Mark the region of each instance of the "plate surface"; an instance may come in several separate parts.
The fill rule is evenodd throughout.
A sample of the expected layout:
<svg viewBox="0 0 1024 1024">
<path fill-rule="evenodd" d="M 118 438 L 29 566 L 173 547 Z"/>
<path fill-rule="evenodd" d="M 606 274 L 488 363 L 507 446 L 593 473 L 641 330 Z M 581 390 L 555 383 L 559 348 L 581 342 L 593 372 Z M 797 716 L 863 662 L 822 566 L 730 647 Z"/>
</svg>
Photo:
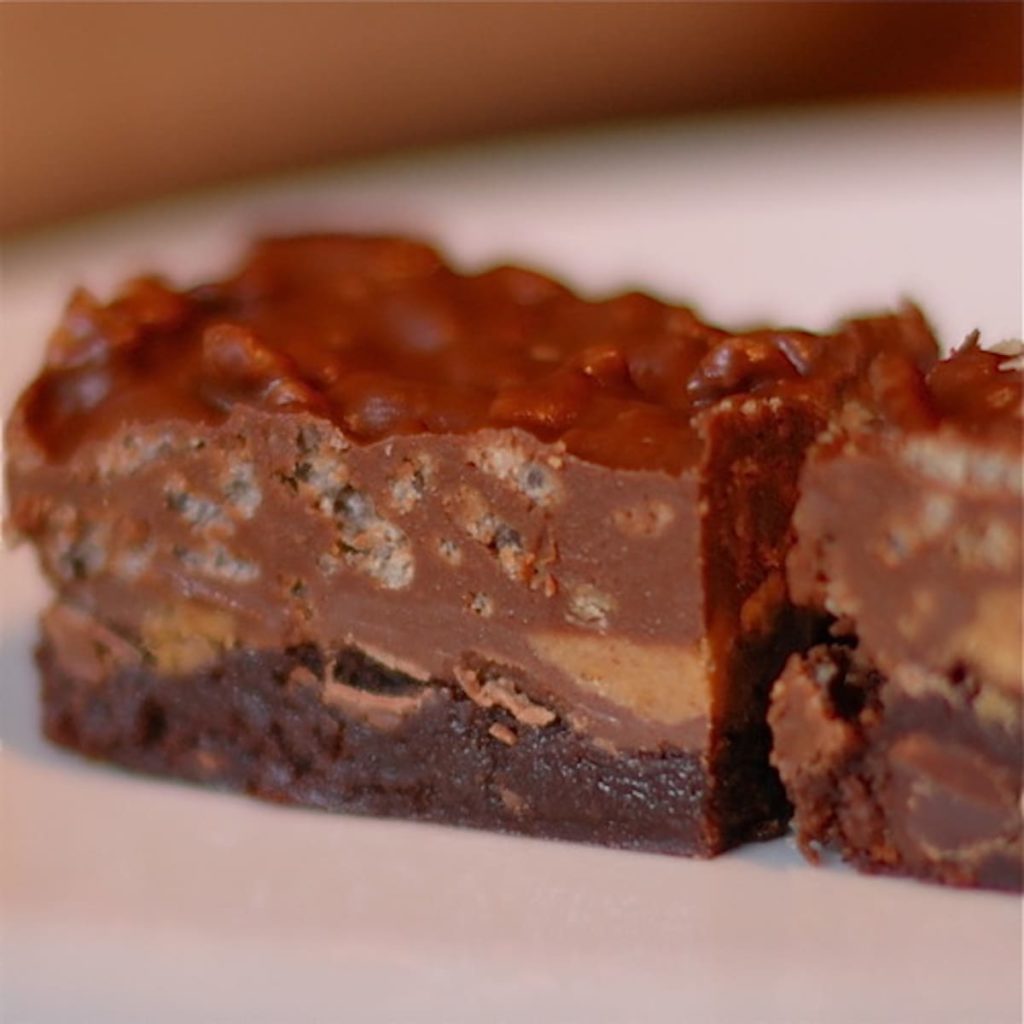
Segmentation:
<svg viewBox="0 0 1024 1024">
<path fill-rule="evenodd" d="M 860 877 L 838 864 L 811 869 L 785 839 L 704 863 L 271 807 L 229 795 L 125 775 L 53 750 L 39 740 L 31 646 L 45 593 L 27 549 L 0 553 L 2 754 L 0 1015 L 6 1023 L 97 1022 L 494 1021 L 895 1022 L 1018 1023 L 1021 1019 L 1021 901 L 1013 896 L 943 890 L 905 881 Z M 1018 106 L 857 108 L 800 116 L 684 122 L 467 149 L 186 198 L 7 246 L 3 262 L 0 407 L 5 413 L 40 359 L 41 346 L 71 285 L 84 283 L 103 295 L 123 276 L 153 267 L 183 282 L 222 271 L 248 238 L 263 231 L 350 228 L 417 233 L 439 241 L 466 267 L 515 259 L 546 268 L 595 293 L 637 284 L 698 306 L 710 317 L 736 326 L 771 317 L 821 329 L 841 314 L 916 298 L 950 344 L 978 325 L 988 341 L 1021 336 L 1021 132 Z"/>
</svg>

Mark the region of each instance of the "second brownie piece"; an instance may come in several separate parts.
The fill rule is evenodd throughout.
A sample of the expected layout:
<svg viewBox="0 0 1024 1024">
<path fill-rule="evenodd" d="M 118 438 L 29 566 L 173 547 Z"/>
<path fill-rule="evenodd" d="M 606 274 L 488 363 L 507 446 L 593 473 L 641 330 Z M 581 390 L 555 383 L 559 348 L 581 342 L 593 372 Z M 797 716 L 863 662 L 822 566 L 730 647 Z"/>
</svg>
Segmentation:
<svg viewBox="0 0 1024 1024">
<path fill-rule="evenodd" d="M 453 272 L 427 247 L 397 240 L 332 237 L 267 241 L 229 280 L 180 293 L 155 280 L 139 281 L 109 306 L 76 296 L 52 342 L 46 368 L 22 398 L 8 431 L 11 523 L 35 543 L 57 597 L 45 620 L 41 652 L 46 732 L 63 745 L 144 770 L 225 784 L 279 800 L 704 855 L 782 829 L 790 807 L 768 759 L 767 690 L 790 652 L 808 643 L 808 625 L 789 603 L 784 573 L 798 473 L 807 448 L 839 405 L 867 388 L 876 354 L 924 369 L 936 359 L 932 335 L 915 312 L 849 323 L 827 338 L 789 330 L 731 334 L 641 294 L 587 303 L 541 275 L 509 267 L 470 277 Z"/>
<path fill-rule="evenodd" d="M 831 643 L 793 657 L 774 689 L 770 718 L 775 735 L 773 756 L 794 803 L 796 831 L 805 851 L 831 845 L 866 870 L 908 874 L 956 885 L 1019 889 L 1022 882 L 1022 662 L 1024 658 L 1021 527 L 1024 522 L 1021 401 L 1024 388 L 1019 359 L 981 350 L 973 339 L 925 375 L 890 377 L 890 392 L 900 400 L 873 420 L 847 423 L 810 455 L 793 523 L 798 540 L 790 558 L 789 577 L 795 598 L 834 616 Z"/>
</svg>

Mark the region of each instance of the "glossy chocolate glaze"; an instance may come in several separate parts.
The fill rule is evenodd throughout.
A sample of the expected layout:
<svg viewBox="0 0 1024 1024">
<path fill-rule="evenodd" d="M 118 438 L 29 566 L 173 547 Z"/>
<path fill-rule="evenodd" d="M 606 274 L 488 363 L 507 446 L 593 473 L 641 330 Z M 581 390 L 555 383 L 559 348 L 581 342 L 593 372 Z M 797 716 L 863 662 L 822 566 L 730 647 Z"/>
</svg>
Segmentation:
<svg viewBox="0 0 1024 1024">
<path fill-rule="evenodd" d="M 1022 419 L 1024 400 L 1024 374 L 1022 370 L 1022 348 L 1019 342 L 1006 345 L 1003 351 L 989 351 L 980 347 L 978 334 L 974 333 L 949 357 L 932 366 L 925 378 L 925 401 L 931 413 L 931 425 L 955 430 L 967 437 L 987 441 L 1019 452 L 1022 441 Z"/>
<path fill-rule="evenodd" d="M 24 400 L 24 417 L 32 436 L 53 458 L 64 458 L 83 442 L 107 435 L 126 421 L 151 422 L 172 418 L 217 423 L 237 404 L 328 417 L 356 443 L 415 433 L 464 433 L 485 427 L 520 427 L 546 442 L 561 441 L 569 453 L 607 467 L 678 471 L 699 461 L 702 450 L 694 420 L 725 397 L 740 395 L 806 397 L 830 408 L 841 395 L 879 390 L 867 369 L 885 352 L 887 381 L 926 371 L 936 360 L 936 344 L 920 313 L 909 307 L 896 315 L 849 321 L 827 336 L 771 328 L 735 334 L 701 322 L 693 312 L 635 292 L 596 302 L 586 301 L 550 279 L 520 268 L 502 267 L 477 275 L 458 275 L 426 245 L 393 239 L 329 236 L 270 240 L 257 245 L 239 272 L 227 280 L 178 293 L 157 279 L 138 280 L 107 306 L 81 291 L 74 296 L 50 345 L 47 366 Z"/>
</svg>

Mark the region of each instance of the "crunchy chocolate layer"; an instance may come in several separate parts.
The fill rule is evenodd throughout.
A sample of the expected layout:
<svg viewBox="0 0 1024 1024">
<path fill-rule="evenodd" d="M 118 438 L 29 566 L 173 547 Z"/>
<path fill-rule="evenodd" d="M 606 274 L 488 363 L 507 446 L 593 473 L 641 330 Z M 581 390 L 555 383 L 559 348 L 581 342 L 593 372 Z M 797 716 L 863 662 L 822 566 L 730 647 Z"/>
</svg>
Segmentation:
<svg viewBox="0 0 1024 1024">
<path fill-rule="evenodd" d="M 977 691 L 968 677 L 946 678 L 943 691 L 912 699 L 890 686 L 887 678 L 850 648 L 821 645 L 804 657 L 794 655 L 775 687 L 769 717 L 775 734 L 772 758 L 795 805 L 794 826 L 805 853 L 813 860 L 822 847 L 836 847 L 846 858 L 869 872 L 907 874 L 948 884 L 1013 890 L 1022 888 L 1024 864 L 1021 815 L 1021 728 L 992 724 L 975 710 Z"/>
<path fill-rule="evenodd" d="M 821 424 L 814 411 L 774 399 L 722 403 L 708 419 L 706 457 L 700 478 L 601 468 L 561 454 L 518 431 L 484 431 L 466 438 L 412 437 L 350 449 L 334 427 L 303 415 L 273 416 L 240 409 L 222 426 L 199 431 L 167 425 L 154 435 L 132 425 L 60 466 L 13 456 L 12 518 L 37 544 L 44 566 L 66 600 L 145 643 L 162 670 L 188 671 L 232 647 L 357 646 L 414 677 L 454 680 L 483 666 L 498 669 L 579 731 L 625 749 L 706 748 L 715 741 L 708 731 L 763 730 L 764 691 L 782 660 L 750 653 L 788 651 L 800 638 L 785 622 L 788 606 L 783 568 L 800 459 Z"/>
<path fill-rule="evenodd" d="M 527 680 L 533 699 L 559 711 L 578 728 L 620 745 L 653 749 L 664 741 L 698 750 L 705 743 L 712 694 L 703 635 L 698 483 L 641 472 L 617 473 L 577 461 L 518 431 L 483 432 L 467 437 L 412 437 L 352 448 L 334 426 L 303 414 L 273 416 L 242 408 L 218 428 L 163 424 L 155 434 L 130 424 L 108 441 L 82 449 L 67 465 L 12 460 L 12 518 L 37 544 L 48 574 L 67 599 L 130 635 L 142 637 L 164 671 L 188 670 L 229 648 L 357 645 L 416 678 L 447 678 L 486 662 Z"/>
<path fill-rule="evenodd" d="M 692 311 L 635 292 L 590 302 L 540 274 L 509 266 L 474 275 L 460 275 L 424 244 L 394 239 L 327 236 L 269 240 L 258 244 L 235 276 L 181 293 L 152 278 L 135 282 L 113 303 L 102 305 L 82 291 L 73 297 L 49 350 L 47 366 L 25 397 L 22 410 L 29 434 L 52 458 L 65 458 L 81 444 L 110 434 L 127 422 L 220 423 L 228 411 L 243 404 L 274 412 L 305 412 L 330 420 L 352 441 L 361 443 L 408 434 L 463 434 L 487 428 L 517 427 L 596 465 L 676 473 L 701 461 L 698 416 L 730 395 L 801 397 L 831 408 L 840 396 L 863 393 L 885 404 L 885 379 L 929 368 L 937 359 L 936 341 L 917 310 L 847 322 L 826 336 L 773 328 L 736 333 L 702 323 Z M 881 351 L 891 365 L 880 389 L 867 370 Z"/>
<path fill-rule="evenodd" d="M 75 655 L 47 639 L 37 653 L 43 679 L 44 730 L 55 743 L 138 770 L 237 789 L 267 799 L 359 814 L 417 819 L 669 853 L 711 855 L 747 839 L 778 834 L 789 810 L 774 774 L 761 759 L 754 763 L 740 750 L 712 776 L 705 758 L 689 751 L 618 754 L 541 715 L 528 725 L 505 700 L 475 701 L 459 688 L 436 681 L 425 683 L 389 669 L 351 648 L 328 656 L 309 645 L 285 650 L 233 650 L 203 668 L 177 675 L 156 670 L 135 647 L 117 650 L 98 663 L 89 660 L 96 643 Z M 743 790 L 744 800 L 720 799 L 721 787 Z"/>
</svg>

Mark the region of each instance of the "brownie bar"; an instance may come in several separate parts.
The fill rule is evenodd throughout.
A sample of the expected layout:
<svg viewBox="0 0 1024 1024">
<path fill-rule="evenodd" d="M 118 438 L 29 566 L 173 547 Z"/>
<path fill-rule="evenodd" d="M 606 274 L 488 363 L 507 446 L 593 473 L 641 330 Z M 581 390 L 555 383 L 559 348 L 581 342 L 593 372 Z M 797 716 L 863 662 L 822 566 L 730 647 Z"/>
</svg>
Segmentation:
<svg viewBox="0 0 1024 1024">
<path fill-rule="evenodd" d="M 897 371 L 920 373 L 937 360 L 936 342 L 916 310 L 843 323 L 829 336 L 770 329 L 735 334 L 703 323 L 691 312 L 635 293 L 589 303 L 541 275 L 512 267 L 460 276 L 426 246 L 390 239 L 323 237 L 262 242 L 235 276 L 184 292 L 147 278 L 106 306 L 79 292 L 51 342 L 46 367 L 21 399 L 7 430 L 11 524 L 35 544 L 58 597 L 43 649 L 49 734 L 88 752 L 159 771 L 185 772 L 189 736 L 233 783 L 289 800 L 407 814 L 406 767 L 416 773 L 420 817 L 609 841 L 644 846 L 708 855 L 747 836 L 777 834 L 790 812 L 769 760 L 768 690 L 791 652 L 809 646 L 813 620 L 789 601 L 784 570 L 803 455 L 825 425 L 852 402 L 883 406 L 893 398 L 870 371 L 882 354 Z M 283 749 L 256 743 L 255 725 L 224 707 L 261 705 L 269 722 L 301 719 L 275 675 L 311 649 L 326 667 L 302 692 L 308 722 L 333 722 L 351 738 L 303 782 Z M 386 718 L 354 724 L 367 698 L 348 676 L 344 651 L 438 704 L 401 700 Z M 508 791 L 528 796 L 514 825 L 474 766 L 477 757 L 521 778 Z M 145 694 L 154 694 L 160 742 L 133 717 Z M 85 632 L 103 630 L 101 659 Z M 589 793 L 569 795 L 574 779 Z"/>
<path fill-rule="evenodd" d="M 794 520 L 798 541 L 790 556 L 789 579 L 796 599 L 833 617 L 833 641 L 791 661 L 775 688 L 770 718 L 775 737 L 773 757 L 794 803 L 796 832 L 808 853 L 830 845 L 867 870 L 903 873 L 953 884 L 1020 888 L 1024 855 L 1021 818 L 1022 742 L 1022 526 L 1021 374 L 1013 358 L 980 350 L 974 340 L 926 374 L 901 381 L 899 415 L 847 424 L 811 454 L 804 472 Z"/>
</svg>

